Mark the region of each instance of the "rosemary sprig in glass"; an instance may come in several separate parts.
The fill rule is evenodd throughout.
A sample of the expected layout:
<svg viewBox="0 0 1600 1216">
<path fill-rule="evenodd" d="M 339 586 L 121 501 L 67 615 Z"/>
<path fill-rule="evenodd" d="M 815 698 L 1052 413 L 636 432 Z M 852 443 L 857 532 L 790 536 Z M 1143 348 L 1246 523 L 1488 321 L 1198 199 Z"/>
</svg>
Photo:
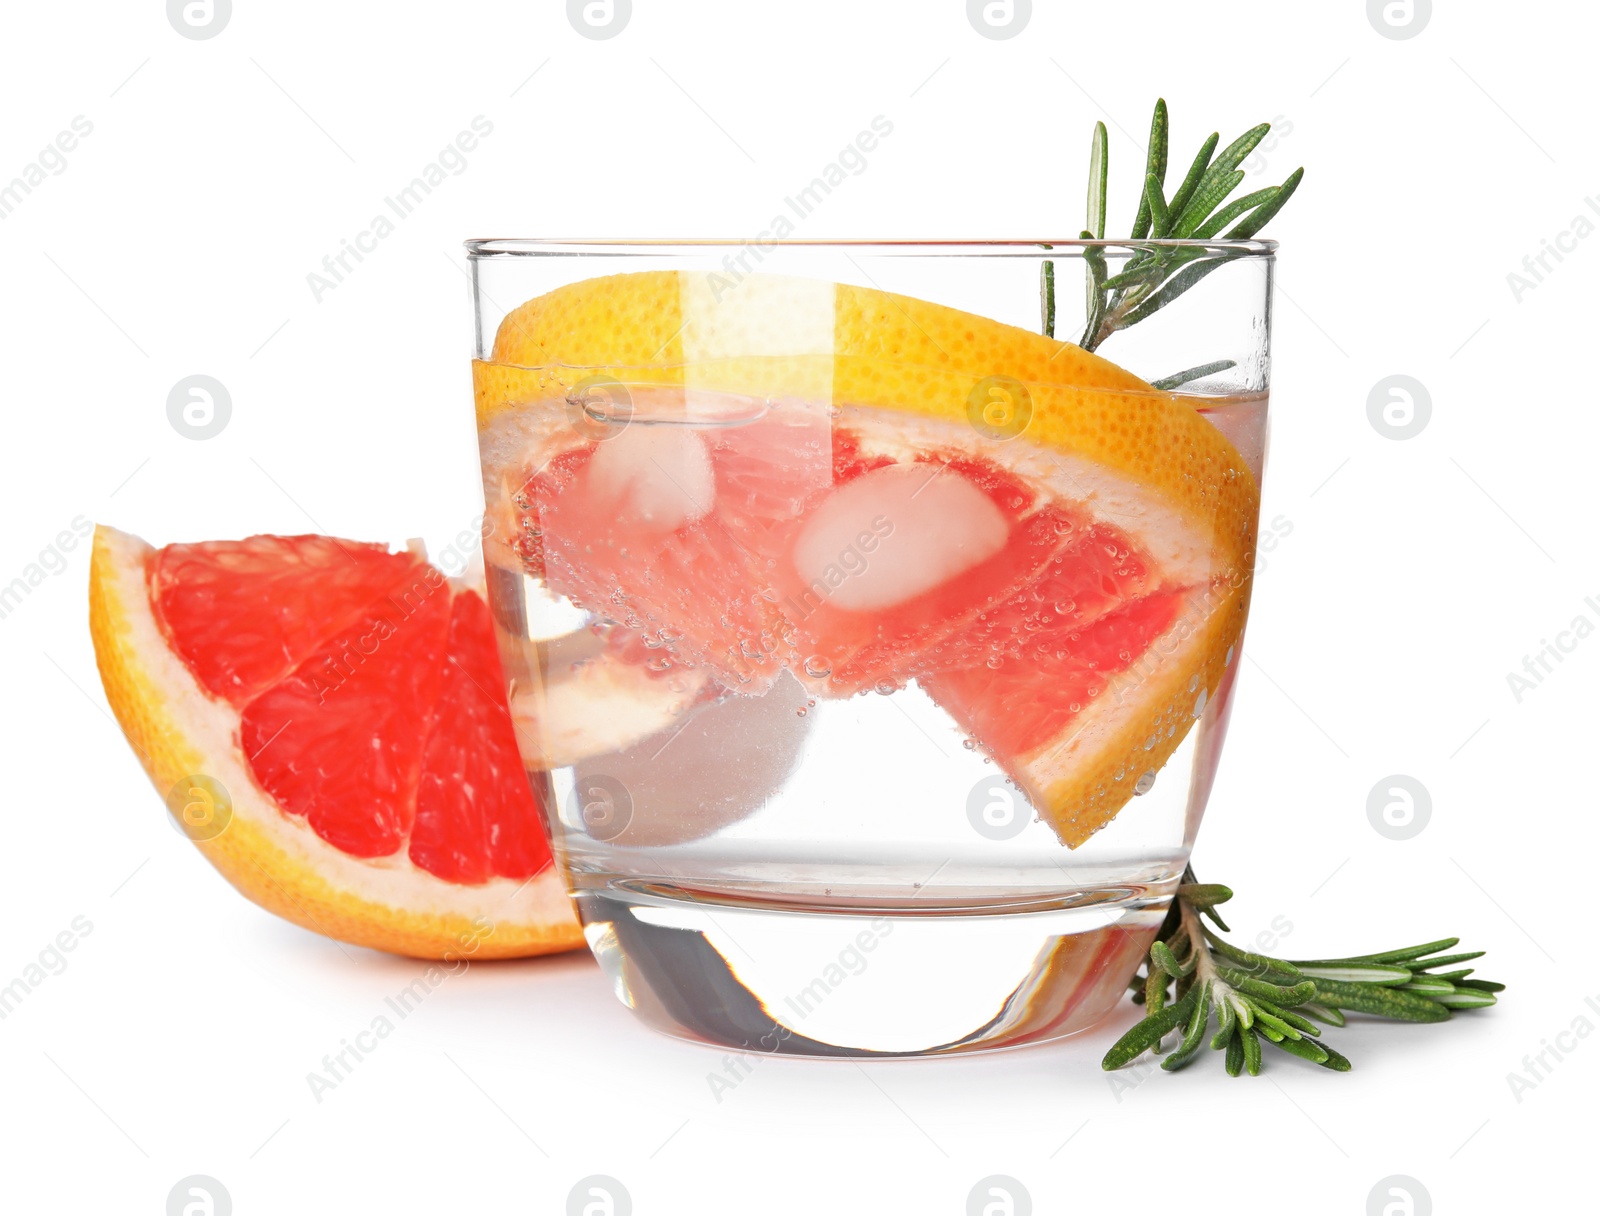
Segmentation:
<svg viewBox="0 0 1600 1216">
<path fill-rule="evenodd" d="M 1209 1047 L 1223 1052 L 1227 1073 L 1257 1075 L 1263 1065 L 1263 1042 L 1334 1071 L 1349 1071 L 1350 1061 L 1321 1040 L 1321 1023 L 1342 1028 L 1347 1011 L 1418 1023 L 1448 1021 L 1453 1010 L 1492 1006 L 1505 985 L 1472 977 L 1472 970 L 1457 965 L 1482 956 L 1483 951 L 1443 954 L 1460 940 L 1449 938 L 1401 949 L 1343 958 L 1286 961 L 1234 946 L 1201 920 L 1207 917 L 1222 931 L 1229 931 L 1216 908 L 1233 896 L 1226 886 L 1196 883 L 1187 870 L 1142 974 L 1130 982 L 1135 1002 L 1145 1005 L 1146 1016 L 1111 1047 L 1101 1063 L 1106 1071 L 1123 1067 L 1147 1052 L 1161 1053 L 1163 1042 L 1178 1034 L 1177 1045 L 1161 1066 L 1173 1072 L 1192 1062 L 1206 1042 L 1214 1015 L 1217 1030 L 1209 1035 Z"/>
<path fill-rule="evenodd" d="M 1130 241 L 1241 240 L 1255 236 L 1295 193 L 1304 173 L 1298 168 L 1282 183 L 1227 201 L 1246 176 L 1239 167 L 1270 131 L 1270 124 L 1258 124 L 1218 153 L 1219 135 L 1213 132 L 1203 144 L 1175 192 L 1169 197 L 1164 193 L 1168 162 L 1168 112 L 1165 100 L 1157 100 L 1152 120 L 1139 203 Z M 1103 248 L 1086 247 L 1083 257 L 1087 273 L 1086 324 L 1077 344 L 1092 352 L 1114 333 L 1138 323 L 1172 302 L 1231 257 L 1227 252 L 1187 246 L 1151 246 L 1137 249 L 1117 272 L 1111 275 Z M 1091 144 L 1086 225 L 1079 239 L 1103 241 L 1109 164 L 1108 134 L 1104 123 L 1096 123 Z M 1049 259 L 1042 264 L 1042 330 L 1053 338 L 1055 329 L 1055 266 Z M 1160 387 L 1169 388 L 1232 365 L 1223 362 L 1168 378 Z"/>
</svg>

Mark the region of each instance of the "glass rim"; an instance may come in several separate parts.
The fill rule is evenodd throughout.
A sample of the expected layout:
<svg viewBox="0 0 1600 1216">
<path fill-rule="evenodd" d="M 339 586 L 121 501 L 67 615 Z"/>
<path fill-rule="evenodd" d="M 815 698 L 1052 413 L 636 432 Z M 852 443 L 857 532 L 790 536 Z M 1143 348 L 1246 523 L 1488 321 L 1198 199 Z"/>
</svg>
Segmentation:
<svg viewBox="0 0 1600 1216">
<path fill-rule="evenodd" d="M 463 241 L 469 260 L 537 256 L 660 256 L 678 253 L 689 255 L 754 247 L 767 251 L 784 248 L 859 252 L 882 251 L 888 254 L 963 257 L 1037 257 L 1095 249 L 1114 251 L 1184 248 L 1235 258 L 1273 258 L 1279 242 L 1268 239 L 1169 238 L 1161 239 L 1052 239 L 1048 240 L 848 238 L 661 238 L 639 237 L 566 238 L 501 238 L 471 238 Z"/>
</svg>

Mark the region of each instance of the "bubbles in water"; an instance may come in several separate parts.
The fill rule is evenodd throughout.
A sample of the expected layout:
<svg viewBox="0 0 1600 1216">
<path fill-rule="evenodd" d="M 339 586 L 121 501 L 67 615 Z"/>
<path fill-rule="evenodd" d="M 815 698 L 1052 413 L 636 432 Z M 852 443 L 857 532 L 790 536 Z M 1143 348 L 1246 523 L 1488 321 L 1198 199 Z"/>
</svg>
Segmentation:
<svg viewBox="0 0 1600 1216">
<path fill-rule="evenodd" d="M 986 661 L 986 665 L 991 669 L 999 669 L 1004 663 L 1003 657 L 999 654 L 991 654 Z"/>
<path fill-rule="evenodd" d="M 806 707 L 801 707 L 796 710 L 797 716 L 802 717 L 807 716 L 808 711 Z"/>
<path fill-rule="evenodd" d="M 891 695 L 896 691 L 897 687 L 894 681 L 887 679 L 881 679 L 874 684 L 874 690 L 880 695 L 887 696 Z"/>
<path fill-rule="evenodd" d="M 816 679 L 823 679 L 831 675 L 831 665 L 823 656 L 814 655 L 807 658 L 804 663 L 804 670 L 807 675 Z"/>
<path fill-rule="evenodd" d="M 1201 689 L 1193 707 L 1192 716 L 1196 718 L 1200 717 L 1205 708 L 1207 701 L 1207 690 Z"/>
<path fill-rule="evenodd" d="M 1076 607 L 1075 601 L 1068 599 L 1069 600 L 1058 601 L 1053 605 L 1055 612 L 1060 616 L 1065 617 L 1069 616 L 1075 611 Z"/>
<path fill-rule="evenodd" d="M 970 738 L 963 738 L 962 743 L 963 748 L 970 751 L 976 749 L 976 741 Z"/>
<path fill-rule="evenodd" d="M 1154 770 L 1147 770 L 1136 781 L 1133 791 L 1135 795 L 1144 795 L 1152 789 L 1156 780 L 1156 774 Z"/>
<path fill-rule="evenodd" d="M 1198 675 L 1192 676 L 1188 686 L 1188 691 L 1192 693 L 1198 688 Z"/>
</svg>

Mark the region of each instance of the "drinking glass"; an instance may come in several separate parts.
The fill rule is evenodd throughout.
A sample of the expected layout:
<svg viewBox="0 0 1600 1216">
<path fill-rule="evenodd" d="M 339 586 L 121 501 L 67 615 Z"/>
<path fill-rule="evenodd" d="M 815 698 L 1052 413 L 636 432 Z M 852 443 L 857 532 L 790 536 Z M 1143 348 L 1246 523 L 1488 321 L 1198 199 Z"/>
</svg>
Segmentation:
<svg viewBox="0 0 1600 1216">
<path fill-rule="evenodd" d="M 1051 242 L 567 241 L 470 240 L 476 327 L 474 381 L 486 503 L 485 567 L 504 675 L 526 767 L 589 943 L 620 999 L 655 1029 L 729 1050 L 822 1056 L 928 1055 L 1044 1042 L 1089 1028 L 1113 1007 L 1148 948 L 1183 872 L 1217 772 L 1248 605 L 1266 435 L 1272 242 Z M 1126 297 L 1083 288 L 1180 252 L 1192 286 L 1133 322 Z"/>
</svg>

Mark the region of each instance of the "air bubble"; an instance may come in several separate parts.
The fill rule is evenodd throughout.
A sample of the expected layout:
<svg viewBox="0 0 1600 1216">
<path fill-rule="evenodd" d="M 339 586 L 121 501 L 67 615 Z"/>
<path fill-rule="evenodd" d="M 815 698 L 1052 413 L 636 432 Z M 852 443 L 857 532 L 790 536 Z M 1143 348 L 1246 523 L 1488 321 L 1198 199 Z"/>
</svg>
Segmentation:
<svg viewBox="0 0 1600 1216">
<path fill-rule="evenodd" d="M 1156 780 L 1156 774 L 1154 770 L 1148 770 L 1139 777 L 1134 786 L 1133 791 L 1136 796 L 1144 795 L 1152 789 Z"/>
<path fill-rule="evenodd" d="M 896 684 L 892 681 L 887 679 L 883 679 L 875 682 L 874 689 L 879 695 L 888 696 L 892 694 L 896 691 Z"/>
<path fill-rule="evenodd" d="M 1202 689 L 1194 704 L 1192 715 L 1195 718 L 1200 717 L 1205 708 L 1207 701 L 1207 690 Z"/>
<path fill-rule="evenodd" d="M 804 661 L 804 670 L 807 676 L 817 679 L 823 679 L 831 675 L 831 664 L 823 657 L 819 655 L 813 655 Z"/>
</svg>

